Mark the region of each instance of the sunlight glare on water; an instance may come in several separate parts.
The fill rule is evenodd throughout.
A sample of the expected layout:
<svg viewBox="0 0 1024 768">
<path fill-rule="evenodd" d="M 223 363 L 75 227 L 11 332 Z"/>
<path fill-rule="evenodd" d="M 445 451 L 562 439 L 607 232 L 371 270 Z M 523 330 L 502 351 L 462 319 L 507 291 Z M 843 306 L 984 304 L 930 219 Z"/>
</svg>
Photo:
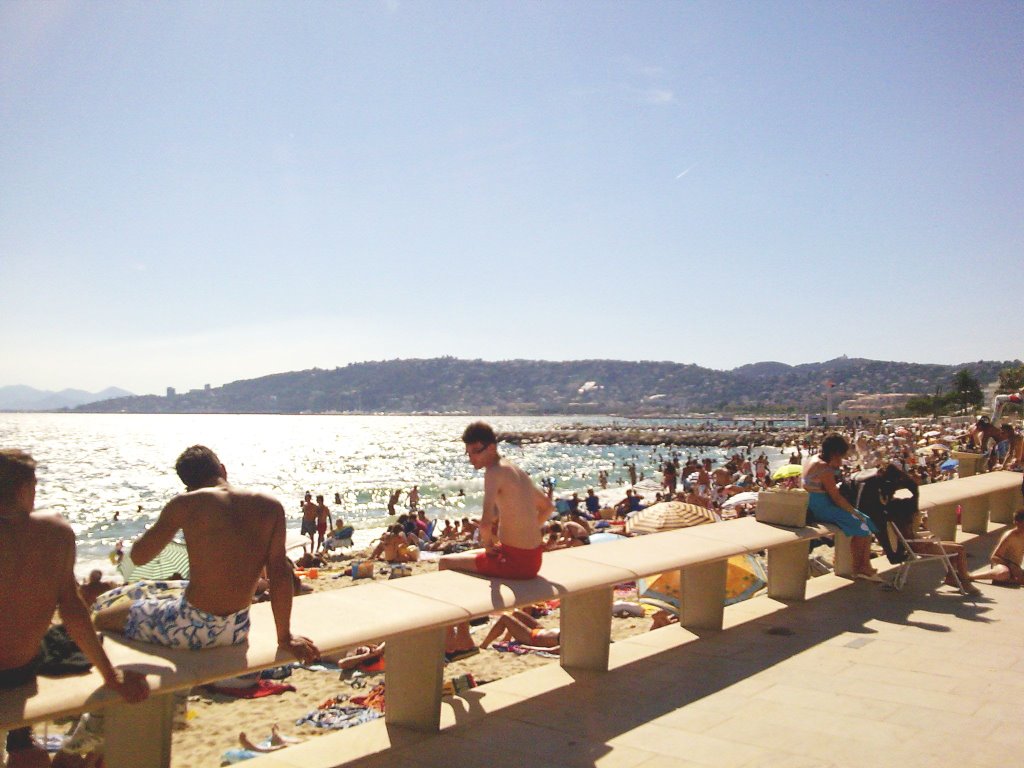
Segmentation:
<svg viewBox="0 0 1024 768">
<path fill-rule="evenodd" d="M 131 541 L 151 525 L 168 499 L 184 490 L 172 467 L 179 453 L 191 444 L 210 446 L 224 463 L 230 482 L 270 493 L 281 500 L 288 516 L 290 541 L 298 531 L 303 493 L 323 494 L 332 512 L 357 528 L 355 543 L 363 546 L 378 535 L 388 521 L 387 504 L 391 491 L 419 485 L 422 505 L 431 517 L 457 517 L 479 513 L 484 478 L 467 463 L 460 437 L 471 416 L 120 415 L 90 414 L 0 414 L 0 446 L 27 449 L 38 461 L 37 509 L 58 512 L 70 522 L 78 537 L 79 571 L 104 561 L 119 539 Z M 652 449 L 633 446 L 580 446 L 549 443 L 523 446 L 502 444 L 502 452 L 538 480 L 543 477 L 555 477 L 558 493 L 584 490 L 597 484 L 598 470 L 610 470 L 613 484 L 623 473 L 623 462 L 633 460 L 653 470 Z M 591 425 L 612 423 L 608 417 L 489 417 L 496 430 L 544 430 L 579 422 Z M 703 455 L 720 456 L 725 452 L 709 448 Z M 342 505 L 334 504 L 335 493 L 340 494 Z"/>
</svg>

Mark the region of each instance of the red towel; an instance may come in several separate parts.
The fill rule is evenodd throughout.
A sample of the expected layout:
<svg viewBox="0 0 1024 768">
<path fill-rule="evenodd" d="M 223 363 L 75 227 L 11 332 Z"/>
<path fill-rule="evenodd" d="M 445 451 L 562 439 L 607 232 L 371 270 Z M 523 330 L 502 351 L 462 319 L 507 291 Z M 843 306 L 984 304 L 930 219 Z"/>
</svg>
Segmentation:
<svg viewBox="0 0 1024 768">
<path fill-rule="evenodd" d="M 281 694 L 288 691 L 297 691 L 293 685 L 277 683 L 271 680 L 264 680 L 260 679 L 255 686 L 240 688 L 234 688 L 207 686 L 210 691 L 237 698 L 247 698 L 249 699 Z"/>
</svg>

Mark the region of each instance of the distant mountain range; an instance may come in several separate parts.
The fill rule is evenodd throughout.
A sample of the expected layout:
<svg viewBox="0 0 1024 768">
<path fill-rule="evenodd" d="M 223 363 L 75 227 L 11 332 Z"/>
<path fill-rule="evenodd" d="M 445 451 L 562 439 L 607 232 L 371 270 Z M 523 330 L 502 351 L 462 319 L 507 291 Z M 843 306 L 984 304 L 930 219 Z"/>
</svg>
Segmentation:
<svg viewBox="0 0 1024 768">
<path fill-rule="evenodd" d="M 0 411 L 52 411 L 75 407 L 107 399 L 133 397 L 132 392 L 114 387 L 110 387 L 94 394 L 78 389 L 66 389 L 58 392 L 39 390 L 24 385 L 0 386 Z"/>
<path fill-rule="evenodd" d="M 833 404 L 856 395 L 893 393 L 928 394 L 950 389 L 955 372 L 967 368 L 982 384 L 996 380 L 1001 370 L 1020 365 L 1020 361 L 981 361 L 952 366 L 879 361 L 842 357 L 831 361 L 793 366 L 776 362 L 762 362 L 724 371 L 677 363 L 592 360 L 558 362 L 519 360 L 493 362 L 444 358 L 355 363 L 329 370 L 315 369 L 271 375 L 171 396 L 123 397 L 79 406 L 77 411 L 146 413 L 418 413 L 672 415 L 707 412 L 779 413 L 824 410 L 827 382 L 832 382 Z"/>
</svg>

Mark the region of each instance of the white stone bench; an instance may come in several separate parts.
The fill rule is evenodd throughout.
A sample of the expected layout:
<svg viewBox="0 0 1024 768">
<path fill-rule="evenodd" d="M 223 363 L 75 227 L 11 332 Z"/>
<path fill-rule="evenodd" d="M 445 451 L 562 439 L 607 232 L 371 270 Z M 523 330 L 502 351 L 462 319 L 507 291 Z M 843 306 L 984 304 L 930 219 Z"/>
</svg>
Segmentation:
<svg viewBox="0 0 1024 768">
<path fill-rule="evenodd" d="M 942 540 L 955 540 L 957 526 L 956 509 L 959 505 L 961 509 L 960 527 L 965 533 L 982 534 L 987 532 L 989 521 L 1001 524 L 1011 523 L 1014 512 L 1024 504 L 1021 492 L 1022 474 L 1017 472 L 998 471 L 920 486 L 920 509 L 927 513 L 927 528 Z"/>
<path fill-rule="evenodd" d="M 727 558 L 768 549 L 769 593 L 779 599 L 803 600 L 806 581 L 808 542 L 831 532 L 823 527 L 785 529 L 746 519 L 548 553 L 539 576 L 526 582 L 489 579 L 449 570 L 306 596 L 293 602 L 292 624 L 297 632 L 311 636 L 325 653 L 381 640 L 387 640 L 387 723 L 435 732 L 439 726 L 445 630 L 452 624 L 549 599 L 561 600 L 562 665 L 593 670 L 607 670 L 614 585 L 671 570 L 680 570 L 683 593 L 681 625 L 688 628 L 721 629 Z M 104 646 L 113 663 L 146 673 L 153 692 L 143 704 L 127 705 L 105 688 L 96 672 L 70 678 L 40 678 L 36 684 L 4 692 L 0 702 L 0 729 L 6 730 L 70 714 L 103 710 L 106 715 L 106 758 L 110 768 L 145 768 L 169 765 L 174 692 L 290 662 L 292 658 L 278 650 L 270 604 L 253 605 L 251 633 L 247 645 L 189 652 L 107 637 Z"/>
</svg>

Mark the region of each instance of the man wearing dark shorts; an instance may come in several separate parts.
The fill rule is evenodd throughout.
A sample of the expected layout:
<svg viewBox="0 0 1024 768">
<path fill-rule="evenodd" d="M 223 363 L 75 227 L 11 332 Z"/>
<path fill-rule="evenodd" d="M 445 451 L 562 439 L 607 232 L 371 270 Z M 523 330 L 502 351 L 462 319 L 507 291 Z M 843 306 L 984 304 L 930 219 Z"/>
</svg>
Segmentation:
<svg viewBox="0 0 1024 768">
<path fill-rule="evenodd" d="M 443 556 L 439 562 L 439 568 L 456 570 L 498 578 L 527 579 L 535 577 L 540 569 L 543 549 L 541 527 L 553 511 L 553 504 L 534 484 L 525 471 L 498 455 L 496 433 L 485 422 L 475 422 L 467 427 L 462 437 L 466 453 L 474 469 L 485 469 L 483 506 L 479 529 L 479 539 L 483 549 Z M 466 623 L 452 628 L 446 642 L 446 655 L 450 658 L 476 651 Z"/>
<path fill-rule="evenodd" d="M 16 688 L 34 681 L 40 661 L 40 643 L 50 624 L 55 608 L 59 610 L 65 629 L 102 676 L 106 687 L 115 691 L 128 702 L 145 700 L 149 690 L 144 676 L 136 672 L 115 669 L 104 652 L 90 619 L 88 610 L 79 593 L 73 570 L 75 559 L 75 536 L 70 526 L 58 515 L 33 514 L 36 487 L 35 462 L 29 454 L 18 450 L 1 450 L 0 455 L 0 621 L 0 689 Z M 30 727 L 10 731 L 7 738 L 8 768 L 50 765 L 46 752 L 34 744 Z"/>
</svg>

